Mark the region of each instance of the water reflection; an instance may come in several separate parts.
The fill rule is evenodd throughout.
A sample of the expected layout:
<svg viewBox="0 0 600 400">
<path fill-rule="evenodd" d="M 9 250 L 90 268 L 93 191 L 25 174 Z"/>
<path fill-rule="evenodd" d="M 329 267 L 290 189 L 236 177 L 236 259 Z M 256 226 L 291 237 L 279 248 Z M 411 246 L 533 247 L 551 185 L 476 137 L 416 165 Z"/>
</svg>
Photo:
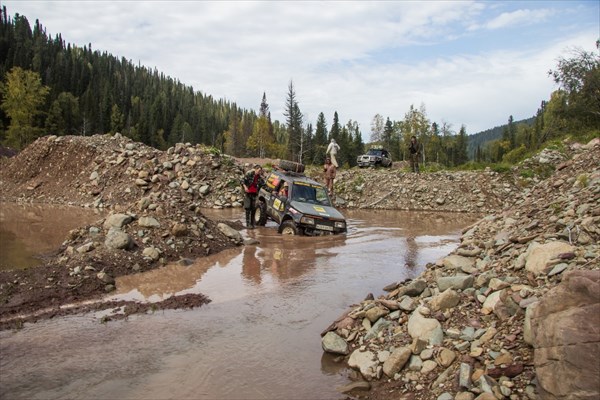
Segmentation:
<svg viewBox="0 0 600 400">
<path fill-rule="evenodd" d="M 239 249 L 230 249 L 207 257 L 196 260 L 192 265 L 181 265 L 176 263 L 170 264 L 162 268 L 148 271 L 147 272 L 119 277 L 115 280 L 117 289 L 112 298 L 143 301 L 160 301 L 178 293 L 186 293 L 187 290 L 193 288 L 206 272 L 213 267 L 217 268 L 226 266 L 235 258 L 239 256 Z"/>
<path fill-rule="evenodd" d="M 111 298 L 144 301 L 159 301 L 176 294 L 195 293 L 209 294 L 213 301 L 221 302 L 250 295 L 255 290 L 274 290 L 277 286 L 286 285 L 308 276 L 326 273 L 327 268 L 343 268 L 351 276 L 365 276 L 374 272 L 385 273 L 387 282 L 382 281 L 382 287 L 394 280 L 400 281 L 417 277 L 424 269 L 424 265 L 449 252 L 456 241 L 457 226 L 461 226 L 477 217 L 454 214 L 416 213 L 392 211 L 352 210 L 347 212 L 348 234 L 316 237 L 278 235 L 275 223 L 270 222 L 264 227 L 242 232 L 249 237 L 255 239 L 255 244 L 232 249 L 197 260 L 191 265 L 172 264 L 156 270 L 117 278 L 116 291 Z M 205 210 L 204 214 L 218 220 L 236 220 L 243 216 L 239 210 Z M 351 284 L 361 283 L 360 278 Z M 237 273 L 241 279 L 235 279 Z"/>
<path fill-rule="evenodd" d="M 19 204 L 0 202 L 0 268 L 5 269 L 26 268 L 40 264 L 38 257 L 56 250 L 65 239 L 70 230 L 82 226 L 89 224 L 101 218 L 102 214 L 97 209 L 86 209 L 68 206 Z"/>
</svg>

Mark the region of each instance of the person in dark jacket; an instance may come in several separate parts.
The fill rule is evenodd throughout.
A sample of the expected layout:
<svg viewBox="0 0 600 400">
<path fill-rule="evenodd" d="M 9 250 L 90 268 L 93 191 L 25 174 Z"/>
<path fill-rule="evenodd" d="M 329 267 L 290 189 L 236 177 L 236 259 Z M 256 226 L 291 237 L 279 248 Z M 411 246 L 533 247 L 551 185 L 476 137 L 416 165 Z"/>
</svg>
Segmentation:
<svg viewBox="0 0 600 400">
<path fill-rule="evenodd" d="M 419 173 L 419 166 L 420 146 L 418 142 L 417 141 L 416 136 L 412 136 L 410 142 L 409 146 L 411 171 L 417 173 Z"/>
<path fill-rule="evenodd" d="M 245 174 L 242 180 L 242 184 L 244 191 L 244 205 L 246 220 L 246 227 L 252 230 L 255 226 L 254 216 L 256 208 L 256 201 L 259 189 L 264 185 L 264 180 L 262 176 L 262 168 L 260 165 L 256 164 L 253 168 Z"/>
</svg>

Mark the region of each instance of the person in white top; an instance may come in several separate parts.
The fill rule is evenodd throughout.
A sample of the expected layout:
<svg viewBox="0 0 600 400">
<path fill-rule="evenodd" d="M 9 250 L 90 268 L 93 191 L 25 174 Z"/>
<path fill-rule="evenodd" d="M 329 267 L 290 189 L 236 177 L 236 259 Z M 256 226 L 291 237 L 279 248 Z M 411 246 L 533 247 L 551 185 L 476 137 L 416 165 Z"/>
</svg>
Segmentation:
<svg viewBox="0 0 600 400">
<path fill-rule="evenodd" d="M 336 142 L 335 139 L 332 138 L 330 143 L 326 151 L 326 155 L 329 154 L 330 156 L 331 162 L 336 168 L 339 167 L 338 163 L 336 159 L 336 155 L 340 147 Z"/>
</svg>

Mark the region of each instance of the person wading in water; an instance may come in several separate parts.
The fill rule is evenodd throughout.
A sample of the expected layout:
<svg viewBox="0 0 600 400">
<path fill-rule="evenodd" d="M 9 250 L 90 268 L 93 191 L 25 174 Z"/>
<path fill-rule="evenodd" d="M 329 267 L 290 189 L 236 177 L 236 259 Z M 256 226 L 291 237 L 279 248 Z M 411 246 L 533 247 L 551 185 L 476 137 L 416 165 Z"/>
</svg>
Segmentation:
<svg viewBox="0 0 600 400">
<path fill-rule="evenodd" d="M 259 189 L 264 185 L 264 181 L 262 177 L 262 168 L 260 165 L 256 164 L 253 169 L 247 172 L 244 176 L 242 183 L 245 195 L 244 198 L 244 205 L 246 220 L 246 227 L 249 229 L 254 229 L 255 225 L 254 216 L 256 208 L 256 201 Z"/>
</svg>

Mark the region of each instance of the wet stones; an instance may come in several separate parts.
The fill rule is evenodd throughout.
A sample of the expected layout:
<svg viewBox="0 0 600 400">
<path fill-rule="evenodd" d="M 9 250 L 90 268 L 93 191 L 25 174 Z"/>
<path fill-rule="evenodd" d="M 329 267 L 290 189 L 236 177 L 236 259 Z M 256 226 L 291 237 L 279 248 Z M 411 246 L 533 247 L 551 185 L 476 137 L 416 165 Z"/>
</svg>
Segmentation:
<svg viewBox="0 0 600 400">
<path fill-rule="evenodd" d="M 235 229 L 224 223 L 220 223 L 218 224 L 217 225 L 217 229 L 226 236 L 231 239 L 237 242 L 242 242 L 243 239 L 239 231 Z"/>
<path fill-rule="evenodd" d="M 382 367 L 379 366 L 379 362 L 376 356 L 373 352 L 367 350 L 362 352 L 361 349 L 357 349 L 352 352 L 348 361 L 348 366 L 355 369 L 358 369 L 363 377 L 367 380 L 371 380 L 379 378 Z"/>
<path fill-rule="evenodd" d="M 348 343 L 342 338 L 334 332 L 328 332 L 322 339 L 322 347 L 324 351 L 335 354 L 340 354 L 345 355 L 349 354 L 349 350 Z"/>
</svg>

